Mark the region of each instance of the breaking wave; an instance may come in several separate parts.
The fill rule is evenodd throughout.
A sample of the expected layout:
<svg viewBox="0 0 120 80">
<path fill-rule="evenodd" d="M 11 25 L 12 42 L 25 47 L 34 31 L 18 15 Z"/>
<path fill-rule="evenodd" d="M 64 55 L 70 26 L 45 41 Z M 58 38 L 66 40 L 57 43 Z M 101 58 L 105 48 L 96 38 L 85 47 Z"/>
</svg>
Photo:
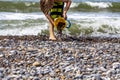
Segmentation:
<svg viewBox="0 0 120 80">
<path fill-rule="evenodd" d="M 105 10 L 106 11 L 115 11 L 120 12 L 120 2 L 81 2 L 77 3 L 73 2 L 71 6 L 71 10 L 69 11 L 74 11 L 72 10 L 77 11 L 101 11 Z M 0 1 L 0 12 L 39 12 L 40 10 L 39 6 L 39 2 L 16 2 L 18 1 L 14 2 L 5 2 L 7 1 L 3 2 L 5 1 Z"/>
<path fill-rule="evenodd" d="M 80 3 L 72 3 L 71 8 L 72 10 L 81 11 L 111 11 L 114 12 L 112 11 L 120 12 L 120 3 L 116 2 L 82 2 Z"/>
</svg>

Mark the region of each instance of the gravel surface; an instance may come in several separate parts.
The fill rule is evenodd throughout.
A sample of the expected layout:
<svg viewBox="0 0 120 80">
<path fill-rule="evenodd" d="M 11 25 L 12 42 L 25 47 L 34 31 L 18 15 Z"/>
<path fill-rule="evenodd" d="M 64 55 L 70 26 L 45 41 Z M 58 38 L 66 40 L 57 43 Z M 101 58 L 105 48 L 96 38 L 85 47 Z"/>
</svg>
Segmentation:
<svg viewBox="0 0 120 80">
<path fill-rule="evenodd" d="M 82 37 L 68 36 L 64 36 L 61 41 L 52 41 L 48 40 L 48 36 L 42 35 L 40 36 L 0 36 L 0 80 L 120 80 L 120 38 L 100 37 Z"/>
</svg>

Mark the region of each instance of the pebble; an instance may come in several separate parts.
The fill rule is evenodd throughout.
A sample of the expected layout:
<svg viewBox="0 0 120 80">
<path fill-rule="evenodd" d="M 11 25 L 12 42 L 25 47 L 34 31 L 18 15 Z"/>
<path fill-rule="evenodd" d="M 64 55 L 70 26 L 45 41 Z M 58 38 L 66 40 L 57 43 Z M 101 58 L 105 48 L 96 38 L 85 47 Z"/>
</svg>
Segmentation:
<svg viewBox="0 0 120 80">
<path fill-rule="evenodd" d="M 74 40 L 68 38 L 68 40 L 60 41 L 53 41 L 43 40 L 35 38 L 32 40 L 28 39 L 30 38 L 22 39 L 0 39 L 0 80 L 13 80 L 11 79 L 20 80 L 47 80 L 45 79 L 52 80 L 110 80 L 114 79 L 115 80 L 119 80 L 120 78 L 120 51 L 120 39 L 118 39 L 119 41 L 115 42 L 113 41 L 115 40 L 104 39 L 103 37 L 103 43 L 102 40 L 98 41 L 94 39 L 93 38 L 93 42 L 83 38 L 83 41 L 81 38 L 74 41 Z"/>
<path fill-rule="evenodd" d="M 40 63 L 37 61 L 33 63 L 33 66 L 40 66 Z"/>
<path fill-rule="evenodd" d="M 0 54 L 0 58 L 1 58 L 5 55 L 2 54 Z"/>
<path fill-rule="evenodd" d="M 120 63 L 118 62 L 114 62 L 116 63 L 113 63 L 112 67 L 113 65 L 113 69 L 120 69 Z"/>
<path fill-rule="evenodd" d="M 40 78 L 38 77 L 36 77 L 32 80 L 40 80 Z"/>
</svg>

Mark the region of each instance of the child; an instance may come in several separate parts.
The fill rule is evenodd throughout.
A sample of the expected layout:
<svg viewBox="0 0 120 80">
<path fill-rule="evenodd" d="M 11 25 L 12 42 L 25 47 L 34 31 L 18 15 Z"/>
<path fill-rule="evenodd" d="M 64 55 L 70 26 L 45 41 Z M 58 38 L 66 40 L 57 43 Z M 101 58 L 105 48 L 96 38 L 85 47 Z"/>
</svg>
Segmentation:
<svg viewBox="0 0 120 80">
<path fill-rule="evenodd" d="M 66 16 L 68 9 L 69 9 L 71 4 L 71 0 L 40 0 L 40 7 L 43 12 L 49 21 L 50 23 L 49 31 L 50 35 L 49 38 L 51 40 L 56 40 L 56 38 L 54 34 L 54 19 L 60 17 L 60 16 L 64 18 L 65 19 L 67 19 L 67 14 Z"/>
</svg>

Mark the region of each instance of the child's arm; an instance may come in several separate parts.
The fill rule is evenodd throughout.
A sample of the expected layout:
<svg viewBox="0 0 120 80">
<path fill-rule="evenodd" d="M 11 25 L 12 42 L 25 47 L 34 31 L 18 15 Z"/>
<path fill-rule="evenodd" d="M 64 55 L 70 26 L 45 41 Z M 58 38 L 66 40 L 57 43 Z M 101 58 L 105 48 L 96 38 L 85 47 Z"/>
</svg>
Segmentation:
<svg viewBox="0 0 120 80">
<path fill-rule="evenodd" d="M 66 14 L 70 7 L 72 1 L 70 0 L 64 0 L 62 1 L 66 3 L 66 5 L 64 9 L 64 13 Z"/>
<path fill-rule="evenodd" d="M 66 6 L 64 7 L 63 16 L 66 20 L 67 16 L 67 14 L 66 16 L 68 9 L 69 11 L 70 6 L 72 2 L 71 0 L 64 0 L 62 1 L 66 3 Z"/>
<path fill-rule="evenodd" d="M 47 0 L 40 0 L 40 8 L 41 10 L 47 18 L 52 25 L 54 25 L 54 21 L 53 20 L 50 16 L 49 14 L 49 10 L 53 7 L 54 1 L 55 0 L 49 0 L 51 1 Z"/>
<path fill-rule="evenodd" d="M 49 14 L 45 14 L 45 15 L 51 24 L 54 25 L 54 21 L 53 20 Z"/>
</svg>

